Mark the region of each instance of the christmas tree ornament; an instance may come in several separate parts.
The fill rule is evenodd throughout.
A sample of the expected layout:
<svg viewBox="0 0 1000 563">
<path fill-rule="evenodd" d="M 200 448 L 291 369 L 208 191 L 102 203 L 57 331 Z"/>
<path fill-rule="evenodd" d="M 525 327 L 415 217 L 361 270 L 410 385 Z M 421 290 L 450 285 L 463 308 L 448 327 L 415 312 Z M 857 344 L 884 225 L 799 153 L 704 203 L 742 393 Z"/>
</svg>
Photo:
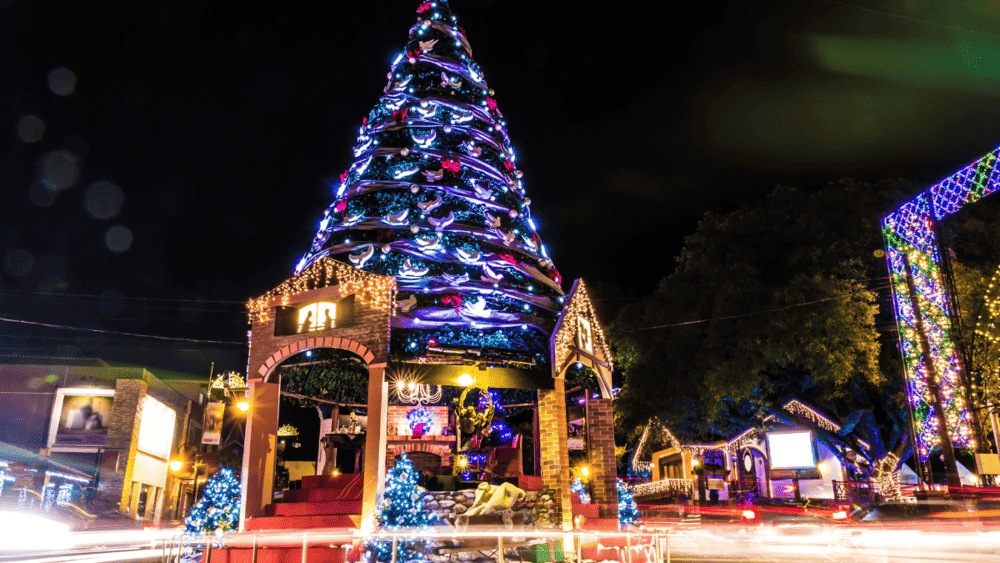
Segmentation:
<svg viewBox="0 0 1000 563">
<path fill-rule="evenodd" d="M 423 171 L 423 175 L 425 176 L 428 181 L 433 182 L 440 180 L 444 177 L 444 168 L 436 170 L 427 170 Z"/>
<path fill-rule="evenodd" d="M 389 224 L 394 226 L 403 225 L 407 224 L 406 220 L 409 213 L 409 209 L 405 209 L 396 214 L 391 214 L 391 213 L 386 216 L 386 220 Z"/>
<path fill-rule="evenodd" d="M 361 268 L 368 262 L 374 254 L 374 245 L 368 244 L 361 248 L 358 252 L 349 255 L 350 262 L 356 266 L 356 267 Z"/>
<path fill-rule="evenodd" d="M 448 228 L 451 224 L 455 222 L 455 216 L 453 212 L 449 212 L 445 217 L 441 218 L 429 217 L 428 222 L 433 226 L 435 230 L 439 232 L 443 231 Z"/>
<path fill-rule="evenodd" d="M 429 201 L 423 202 L 419 202 L 417 205 L 420 210 L 424 213 L 429 213 L 442 205 L 443 201 L 442 197 L 439 196 L 434 199 Z"/>
<path fill-rule="evenodd" d="M 408 257 L 403 263 L 399 270 L 398 275 L 402 277 L 413 278 L 419 278 L 429 274 L 429 268 L 424 267 L 420 268 L 415 267 Z"/>
</svg>

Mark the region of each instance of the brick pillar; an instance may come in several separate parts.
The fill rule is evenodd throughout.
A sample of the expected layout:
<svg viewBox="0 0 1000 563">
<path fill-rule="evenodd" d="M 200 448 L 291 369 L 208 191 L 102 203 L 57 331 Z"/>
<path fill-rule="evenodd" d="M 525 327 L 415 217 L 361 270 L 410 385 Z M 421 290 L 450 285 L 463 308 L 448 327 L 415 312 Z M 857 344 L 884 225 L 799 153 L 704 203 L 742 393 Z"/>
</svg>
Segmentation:
<svg viewBox="0 0 1000 563">
<path fill-rule="evenodd" d="M 591 470 L 590 485 L 592 496 L 592 502 L 599 505 L 602 518 L 618 518 L 617 478 L 615 457 L 614 424 L 612 406 L 612 399 L 590 399 L 586 400 L 586 415 L 588 460 Z"/>
<path fill-rule="evenodd" d="M 131 492 L 141 415 L 141 408 L 148 386 L 144 380 L 120 379 L 116 380 L 115 393 L 108 426 L 107 449 L 119 451 L 118 469 L 114 475 L 102 474 L 102 490 L 120 495 L 119 508 L 122 512 L 134 516 L 134 512 L 130 508 Z"/>
<path fill-rule="evenodd" d="M 264 507 L 272 501 L 277 443 L 278 413 L 280 398 L 280 383 L 265 383 L 260 380 L 250 380 L 249 385 L 249 398 L 251 407 L 246 424 L 241 481 L 240 531 L 245 530 L 245 519 L 264 516 Z"/>
<path fill-rule="evenodd" d="M 555 509 L 557 513 L 556 522 L 560 522 L 564 531 L 572 530 L 572 517 L 570 491 L 568 446 L 565 388 L 565 380 L 556 378 L 554 382 L 555 386 L 554 390 L 539 390 L 540 457 L 543 486 L 554 491 Z"/>
<path fill-rule="evenodd" d="M 378 500 L 384 486 L 386 466 L 386 434 L 389 392 L 387 383 L 384 379 L 385 365 L 369 365 L 368 404 L 367 430 L 363 469 L 364 481 L 361 531 L 368 531 L 374 528 L 374 518 Z"/>
</svg>

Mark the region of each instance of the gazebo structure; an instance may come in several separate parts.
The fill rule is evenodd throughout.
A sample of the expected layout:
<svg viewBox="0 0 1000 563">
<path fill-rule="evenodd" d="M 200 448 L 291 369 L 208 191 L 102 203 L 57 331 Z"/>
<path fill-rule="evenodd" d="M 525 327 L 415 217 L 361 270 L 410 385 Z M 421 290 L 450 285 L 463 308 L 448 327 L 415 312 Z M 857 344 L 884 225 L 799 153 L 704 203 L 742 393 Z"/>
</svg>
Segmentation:
<svg viewBox="0 0 1000 563">
<path fill-rule="evenodd" d="M 289 278 L 269 292 L 250 301 L 251 337 L 248 370 L 249 391 L 254 407 L 248 421 L 243 470 L 243 519 L 261 516 L 271 501 L 282 362 L 307 351 L 333 347 L 354 354 L 368 369 L 363 495 L 360 518 L 363 529 L 371 524 L 387 467 L 390 383 L 455 386 L 472 382 L 488 388 L 537 390 L 535 409 L 536 462 L 542 487 L 553 492 L 559 524 L 567 530 L 571 525 L 569 448 L 565 375 L 570 369 L 595 374 L 572 413 L 582 409 L 594 502 L 603 506 L 602 517 L 617 516 L 611 382 L 612 359 L 584 282 L 576 280 L 568 294 L 538 235 L 503 118 L 465 37 L 445 0 L 421 3 L 405 49 L 394 61 L 384 93 L 362 124 L 354 151 L 355 161 L 341 176 L 312 245 Z M 444 434 L 439 440 L 454 455 L 463 443 Z"/>
</svg>

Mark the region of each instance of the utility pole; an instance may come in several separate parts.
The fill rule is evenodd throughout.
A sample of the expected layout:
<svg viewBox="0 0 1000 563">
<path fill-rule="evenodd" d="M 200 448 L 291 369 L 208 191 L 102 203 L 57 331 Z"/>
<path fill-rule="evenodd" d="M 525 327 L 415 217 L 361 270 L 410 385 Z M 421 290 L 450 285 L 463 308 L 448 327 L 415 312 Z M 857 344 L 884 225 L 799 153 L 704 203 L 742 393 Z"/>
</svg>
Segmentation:
<svg viewBox="0 0 1000 563">
<path fill-rule="evenodd" d="M 948 486 L 953 487 L 961 487 L 954 450 L 944 413 L 944 405 L 941 399 L 939 382 L 939 378 L 932 357 L 926 330 L 917 292 L 913 281 L 912 268 L 908 256 L 904 255 L 908 291 L 913 308 L 921 355 L 925 358 L 928 378 L 927 385 L 931 393 L 936 417 L 938 424 L 938 434 L 943 454 Z"/>
</svg>

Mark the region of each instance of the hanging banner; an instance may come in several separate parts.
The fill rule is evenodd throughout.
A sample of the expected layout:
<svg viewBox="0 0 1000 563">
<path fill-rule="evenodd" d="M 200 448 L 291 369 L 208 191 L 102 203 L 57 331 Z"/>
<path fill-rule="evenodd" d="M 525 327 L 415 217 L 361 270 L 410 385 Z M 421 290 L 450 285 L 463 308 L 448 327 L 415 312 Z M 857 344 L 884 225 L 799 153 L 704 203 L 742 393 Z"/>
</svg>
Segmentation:
<svg viewBox="0 0 1000 563">
<path fill-rule="evenodd" d="M 225 402 L 208 402 L 205 408 L 204 428 L 202 436 L 202 444 L 219 445 L 221 441 L 221 434 L 225 409 Z"/>
</svg>

